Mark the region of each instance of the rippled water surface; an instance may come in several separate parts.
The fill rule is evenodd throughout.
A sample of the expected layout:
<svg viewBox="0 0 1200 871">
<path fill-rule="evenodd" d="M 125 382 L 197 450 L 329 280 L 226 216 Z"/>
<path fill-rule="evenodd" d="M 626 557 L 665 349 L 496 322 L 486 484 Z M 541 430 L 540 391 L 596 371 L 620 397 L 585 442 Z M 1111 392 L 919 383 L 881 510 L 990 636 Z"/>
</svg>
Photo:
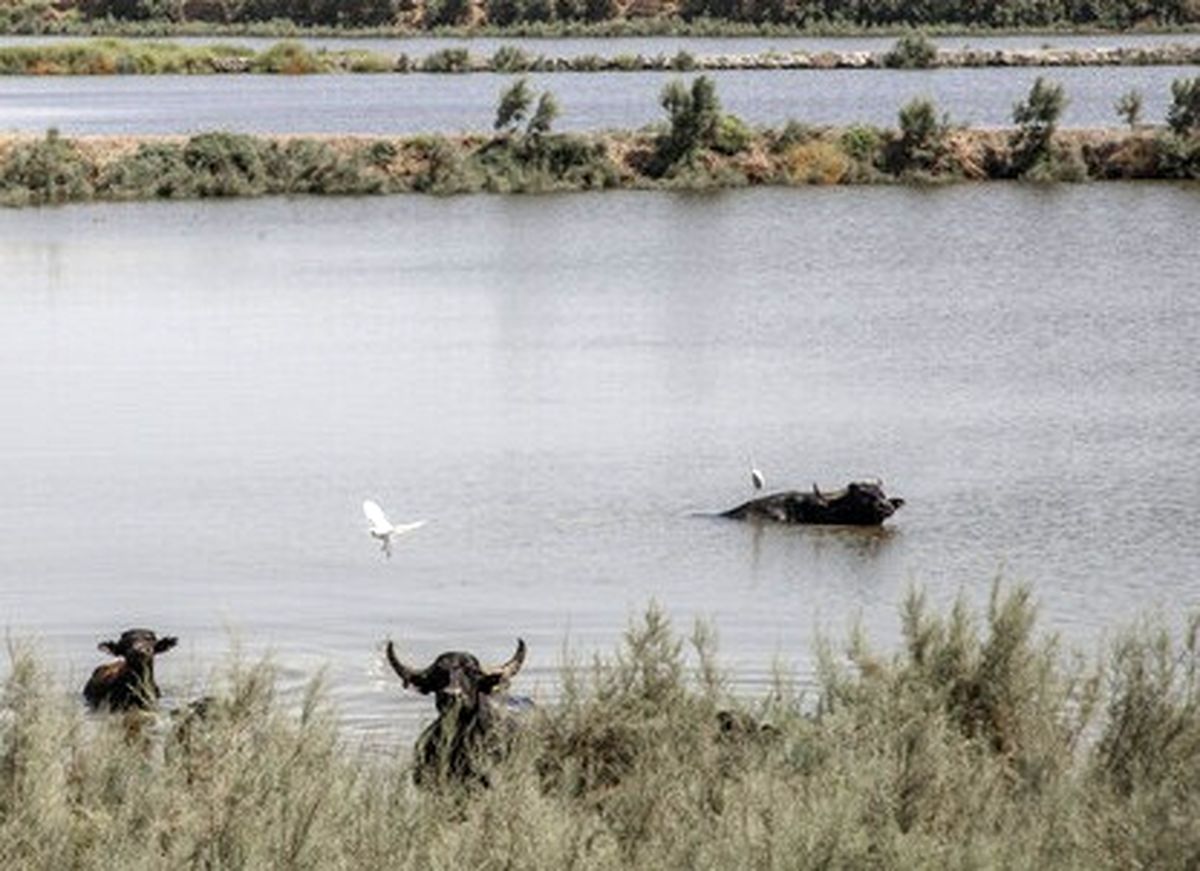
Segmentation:
<svg viewBox="0 0 1200 871">
<path fill-rule="evenodd" d="M 323 665 L 350 727 L 380 736 L 427 711 L 382 672 L 379 645 L 390 634 L 415 661 L 457 647 L 500 661 L 522 635 L 532 655 L 518 686 L 548 698 L 561 649 L 612 651 L 628 619 L 656 599 L 685 630 L 695 617 L 713 621 L 736 686 L 753 691 L 777 658 L 806 675 L 817 630 L 840 636 L 857 616 L 881 644 L 896 641 L 898 603 L 914 581 L 942 604 L 961 591 L 981 603 L 995 575 L 1033 583 L 1045 625 L 1086 646 L 1145 608 L 1175 614 L 1198 603 L 1200 496 L 1200 258 L 1194 243 L 1198 188 L 1110 184 L 1046 188 L 994 184 L 935 189 L 760 190 L 709 196 L 625 194 L 542 197 L 319 199 L 93 206 L 0 212 L 0 609 L 10 634 L 33 637 L 72 687 L 101 659 L 94 643 L 125 626 L 145 624 L 181 637 L 158 674 L 173 695 L 204 679 L 238 640 L 251 654 L 272 649 L 289 687 Z M 758 527 L 696 515 L 746 499 L 751 454 L 774 486 L 836 486 L 851 476 L 879 475 L 909 503 L 882 532 Z M 399 519 L 428 518 L 386 561 L 365 534 L 359 504 L 371 495 Z"/>
<path fill-rule="evenodd" d="M 491 130 L 500 93 L 515 80 L 511 75 L 408 74 L 283 76 L 251 75 L 197 76 L 0 77 L 0 131 L 41 132 L 53 126 L 68 134 L 158 134 L 191 133 L 217 129 L 261 133 L 343 133 L 386 134 Z M 1113 105 L 1126 91 L 1137 90 L 1143 97 L 1143 120 L 1162 124 L 1171 100 L 1172 81 L 1197 75 L 1195 67 L 1143 67 L 998 68 L 919 70 L 726 70 L 709 72 L 725 109 L 754 124 L 779 126 L 791 118 L 814 124 L 866 123 L 895 127 L 898 109 L 914 98 L 930 98 L 953 122 L 985 127 L 1011 125 L 1013 104 L 1025 98 L 1038 75 L 1062 84 L 1068 97 L 1063 126 L 1110 127 L 1123 124 Z M 562 131 L 641 127 L 665 119 L 658 100 L 666 83 L 681 76 L 671 72 L 542 73 L 529 76 L 532 87 L 553 91 L 563 111 L 555 126 Z"/>
</svg>

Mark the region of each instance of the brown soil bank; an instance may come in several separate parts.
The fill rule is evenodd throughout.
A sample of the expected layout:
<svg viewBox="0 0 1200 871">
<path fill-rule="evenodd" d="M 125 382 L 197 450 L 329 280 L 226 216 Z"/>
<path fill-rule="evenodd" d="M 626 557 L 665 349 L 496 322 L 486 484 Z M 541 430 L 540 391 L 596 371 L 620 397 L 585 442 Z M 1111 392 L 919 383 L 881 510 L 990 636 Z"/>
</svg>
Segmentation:
<svg viewBox="0 0 1200 871">
<path fill-rule="evenodd" d="M 1019 130 L 970 130 L 941 127 L 905 132 L 868 127 L 815 128 L 793 123 L 781 129 L 751 131 L 729 116 L 702 136 L 682 142 L 669 131 L 589 135 L 516 132 L 452 137 L 431 135 L 396 138 L 344 137 L 263 137 L 210 132 L 190 137 L 63 137 L 52 131 L 43 137 L 15 136 L 0 139 L 0 204 L 21 205 L 93 200 L 251 196 L 282 194 L 346 194 L 512 192 L 618 189 L 697 189 L 767 185 L 887 183 L 933 183 L 969 180 L 1079 181 L 1113 179 L 1200 179 L 1200 132 L 1171 133 L 1164 129 L 1057 131 L 1045 141 L 1032 142 Z"/>
</svg>

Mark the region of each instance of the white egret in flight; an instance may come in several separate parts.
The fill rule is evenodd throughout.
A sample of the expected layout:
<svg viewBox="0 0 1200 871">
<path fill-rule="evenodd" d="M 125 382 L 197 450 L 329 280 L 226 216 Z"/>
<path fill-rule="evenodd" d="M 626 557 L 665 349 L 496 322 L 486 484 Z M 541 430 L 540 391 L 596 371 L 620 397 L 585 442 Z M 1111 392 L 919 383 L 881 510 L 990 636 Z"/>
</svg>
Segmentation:
<svg viewBox="0 0 1200 871">
<path fill-rule="evenodd" d="M 391 541 L 392 537 L 410 532 L 424 525 L 426 521 L 422 520 L 404 524 L 393 524 L 387 517 L 379 505 L 371 499 L 363 501 L 363 512 L 369 522 L 368 531 L 371 536 L 381 542 L 381 549 L 389 559 L 391 555 Z"/>
</svg>

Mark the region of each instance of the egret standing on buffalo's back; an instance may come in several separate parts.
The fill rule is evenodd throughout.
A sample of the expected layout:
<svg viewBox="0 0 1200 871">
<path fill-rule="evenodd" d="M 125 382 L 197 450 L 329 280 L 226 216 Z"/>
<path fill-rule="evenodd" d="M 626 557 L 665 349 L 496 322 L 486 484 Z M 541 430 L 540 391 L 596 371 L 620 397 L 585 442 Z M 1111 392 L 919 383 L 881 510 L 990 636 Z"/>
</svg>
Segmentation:
<svg viewBox="0 0 1200 871">
<path fill-rule="evenodd" d="M 371 499 L 363 501 L 363 512 L 368 521 L 368 531 L 371 536 L 381 542 L 381 550 L 388 559 L 391 555 L 391 538 L 410 532 L 426 524 L 426 520 L 421 520 L 403 524 L 393 524 L 387 517 L 379 505 Z"/>
<path fill-rule="evenodd" d="M 765 485 L 765 477 L 761 470 L 755 464 L 753 457 L 750 457 L 750 474 L 752 486 L 757 491 L 761 491 Z"/>
</svg>

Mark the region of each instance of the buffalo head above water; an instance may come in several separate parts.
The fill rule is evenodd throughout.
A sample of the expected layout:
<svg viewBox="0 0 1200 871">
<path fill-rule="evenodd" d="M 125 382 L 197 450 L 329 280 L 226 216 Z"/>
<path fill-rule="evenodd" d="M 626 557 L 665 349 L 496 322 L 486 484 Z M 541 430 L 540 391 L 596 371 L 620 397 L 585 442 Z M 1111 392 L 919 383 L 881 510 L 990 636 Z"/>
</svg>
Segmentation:
<svg viewBox="0 0 1200 871">
<path fill-rule="evenodd" d="M 416 669 L 401 662 L 396 653 L 394 644 L 389 640 L 386 647 L 387 660 L 405 685 L 424 694 L 434 693 L 438 718 L 426 728 L 417 741 L 414 776 L 418 783 L 450 779 L 487 784 L 482 764 L 488 756 L 494 757 L 502 753 L 510 736 L 505 714 L 496 703 L 496 697 L 521 668 L 527 655 L 524 640 L 518 639 L 516 652 L 506 663 L 486 670 L 473 654 L 455 651 L 442 653 L 425 669 Z"/>
<path fill-rule="evenodd" d="M 130 629 L 123 632 L 117 641 L 106 640 L 97 645 L 100 650 L 118 658 L 115 662 L 107 663 L 96 668 L 85 686 L 83 693 L 88 704 L 93 708 L 105 707 L 114 710 L 152 707 L 161 694 L 154 677 L 154 659 L 156 655 L 168 651 L 178 643 L 175 637 L 158 638 L 154 631 L 146 629 Z"/>
<path fill-rule="evenodd" d="M 886 497 L 880 480 L 854 481 L 838 491 L 823 492 L 814 484 L 812 491 L 784 491 L 751 500 L 723 513 L 722 516 L 738 519 L 766 519 L 785 523 L 872 526 L 880 525 L 905 503 L 901 497 Z"/>
</svg>

